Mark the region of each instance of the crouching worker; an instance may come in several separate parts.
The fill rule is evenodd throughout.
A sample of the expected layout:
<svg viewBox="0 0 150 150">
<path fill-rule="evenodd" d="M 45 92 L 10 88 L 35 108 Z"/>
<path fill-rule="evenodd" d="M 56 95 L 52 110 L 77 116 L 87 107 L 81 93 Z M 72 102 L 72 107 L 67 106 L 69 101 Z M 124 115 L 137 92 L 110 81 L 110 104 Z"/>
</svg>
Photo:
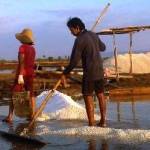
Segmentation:
<svg viewBox="0 0 150 150">
<path fill-rule="evenodd" d="M 25 29 L 20 33 L 18 33 L 15 35 L 17 40 L 18 40 L 21 42 L 21 46 L 19 47 L 18 56 L 18 64 L 16 72 L 16 75 L 13 87 L 12 88 L 12 98 L 14 94 L 14 92 L 21 92 L 22 90 L 29 91 L 30 95 L 30 104 L 32 111 L 30 112 L 32 112 L 30 117 L 32 118 L 33 114 L 35 110 L 35 101 L 33 89 L 34 68 L 35 59 L 35 55 L 36 55 L 35 49 L 33 46 L 34 42 L 33 41 L 33 35 L 31 30 L 29 29 Z M 13 114 L 14 108 L 13 99 L 12 99 L 10 104 L 9 107 L 9 113 L 8 115 L 3 121 L 10 123 L 11 123 L 13 118 Z M 24 109 L 23 107 L 22 109 Z"/>
<path fill-rule="evenodd" d="M 101 118 L 99 124 L 98 122 L 98 126 L 103 127 L 107 126 L 106 125 L 106 102 L 104 98 L 104 78 L 103 65 L 101 56 L 99 52 L 105 50 L 105 46 L 104 44 L 96 34 L 90 31 L 87 31 L 84 24 L 80 18 L 71 18 L 67 23 L 67 25 L 71 33 L 76 37 L 72 51 L 72 52 L 69 65 L 67 66 L 63 72 L 62 78 L 62 83 L 66 81 L 66 75 L 70 73 L 73 68 L 76 67 L 77 63 L 81 60 L 82 60 L 83 75 L 82 86 L 82 91 L 85 103 L 87 115 L 88 116 L 89 126 L 94 126 L 95 124 L 94 115 L 94 111 L 93 92 L 97 93 L 96 94 L 99 102 L 100 112 L 100 114 Z"/>
</svg>

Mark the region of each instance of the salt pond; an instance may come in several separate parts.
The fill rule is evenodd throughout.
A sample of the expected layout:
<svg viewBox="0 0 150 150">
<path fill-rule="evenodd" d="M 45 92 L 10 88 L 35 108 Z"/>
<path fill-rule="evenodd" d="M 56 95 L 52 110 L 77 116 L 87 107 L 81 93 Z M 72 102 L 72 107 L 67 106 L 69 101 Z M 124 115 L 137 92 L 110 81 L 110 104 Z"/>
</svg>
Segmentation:
<svg viewBox="0 0 150 150">
<path fill-rule="evenodd" d="M 44 149 L 42 150 L 51 149 L 83 149 L 95 150 L 98 149 L 108 150 L 125 149 L 130 149 L 135 150 L 139 149 L 148 150 L 150 147 L 150 117 L 148 117 L 150 112 L 150 98 L 143 100 L 137 99 L 125 101 L 121 100 L 119 101 L 111 100 L 108 96 L 107 107 L 107 116 L 108 128 L 103 129 L 96 127 L 87 127 L 87 121 L 84 116 L 85 116 L 84 110 L 82 106 L 84 106 L 82 101 L 80 101 L 81 106 L 72 102 L 68 104 L 65 100 L 65 104 L 55 99 L 55 104 L 51 102 L 50 106 L 54 105 L 50 110 L 49 106 L 45 113 L 49 113 L 49 117 L 54 117 L 49 120 L 42 122 L 38 122 L 37 127 L 34 132 L 42 137 L 46 141 L 50 143 L 42 148 L 37 148 L 36 146 L 20 143 L 12 141 L 8 141 L 0 137 L 0 142 L 3 149 L 20 149 L 20 145 L 24 149 Z M 67 107 L 65 106 L 70 106 L 69 104 L 75 105 L 78 107 L 78 114 L 72 114 L 70 109 L 68 108 L 69 114 L 63 113 L 65 112 L 63 108 Z M 23 120 L 15 117 L 15 120 L 13 128 L 16 128 L 16 130 L 20 129 L 23 124 Z M 2 115 L 6 115 L 8 110 L 8 106 L 1 106 L 0 113 Z M 72 118 L 61 118 L 66 116 L 76 116 L 81 117 L 78 119 Z M 1 128 L 8 128 L 5 123 L 1 123 Z M 95 109 L 96 113 L 100 112 L 97 107 Z M 100 119 L 96 114 L 96 120 Z M 59 110 L 56 114 L 55 110 Z M 96 101 L 95 103 L 96 107 L 97 105 Z M 57 108 L 55 107 L 57 102 Z M 79 116 L 79 114 L 83 114 Z"/>
</svg>

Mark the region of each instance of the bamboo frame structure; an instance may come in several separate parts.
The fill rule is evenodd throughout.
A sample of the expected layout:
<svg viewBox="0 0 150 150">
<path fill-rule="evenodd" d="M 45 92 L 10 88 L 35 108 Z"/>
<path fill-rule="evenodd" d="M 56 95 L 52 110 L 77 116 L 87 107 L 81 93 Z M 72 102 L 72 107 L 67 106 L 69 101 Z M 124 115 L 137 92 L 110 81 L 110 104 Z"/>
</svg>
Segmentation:
<svg viewBox="0 0 150 150">
<path fill-rule="evenodd" d="M 129 27 L 115 28 L 106 29 L 96 33 L 99 35 L 105 35 L 120 34 L 126 34 L 132 32 L 136 32 L 143 31 L 149 29 L 150 29 L 150 26 L 129 26 Z"/>
<path fill-rule="evenodd" d="M 150 29 L 150 26 L 130 26 L 128 27 L 116 28 L 112 28 L 100 31 L 101 32 L 97 32 L 98 35 L 112 35 L 113 37 L 113 48 L 114 52 L 115 64 L 115 72 L 117 81 L 119 81 L 118 63 L 117 58 L 117 49 L 115 37 L 116 34 L 129 34 L 129 50 L 128 50 L 130 65 L 129 74 L 132 74 L 133 72 L 133 67 L 132 56 L 133 38 L 133 33 L 146 30 L 149 29 Z"/>
</svg>

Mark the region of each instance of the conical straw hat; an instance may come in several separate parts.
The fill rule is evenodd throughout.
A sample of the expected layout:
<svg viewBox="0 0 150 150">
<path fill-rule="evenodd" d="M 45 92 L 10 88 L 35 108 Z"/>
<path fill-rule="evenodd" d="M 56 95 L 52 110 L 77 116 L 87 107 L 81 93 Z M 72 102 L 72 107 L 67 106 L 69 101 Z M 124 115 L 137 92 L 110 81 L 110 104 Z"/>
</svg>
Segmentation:
<svg viewBox="0 0 150 150">
<path fill-rule="evenodd" d="M 16 36 L 16 40 L 17 38 L 20 42 L 24 43 L 28 43 L 26 44 L 31 43 L 33 43 L 34 42 L 32 30 L 30 29 L 25 29 L 20 33 L 18 33 L 14 36 Z"/>
</svg>

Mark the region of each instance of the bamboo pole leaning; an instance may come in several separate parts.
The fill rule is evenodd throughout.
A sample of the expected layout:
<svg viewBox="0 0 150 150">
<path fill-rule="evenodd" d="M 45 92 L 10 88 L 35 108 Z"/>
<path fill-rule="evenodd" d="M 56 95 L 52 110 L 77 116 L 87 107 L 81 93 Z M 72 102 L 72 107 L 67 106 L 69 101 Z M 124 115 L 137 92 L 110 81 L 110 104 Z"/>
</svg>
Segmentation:
<svg viewBox="0 0 150 150">
<path fill-rule="evenodd" d="M 102 11 L 99 16 L 96 20 L 91 29 L 93 32 L 95 28 L 100 21 L 101 18 L 102 20 L 102 18 L 107 11 L 110 5 L 110 3 L 108 3 Z"/>
</svg>

